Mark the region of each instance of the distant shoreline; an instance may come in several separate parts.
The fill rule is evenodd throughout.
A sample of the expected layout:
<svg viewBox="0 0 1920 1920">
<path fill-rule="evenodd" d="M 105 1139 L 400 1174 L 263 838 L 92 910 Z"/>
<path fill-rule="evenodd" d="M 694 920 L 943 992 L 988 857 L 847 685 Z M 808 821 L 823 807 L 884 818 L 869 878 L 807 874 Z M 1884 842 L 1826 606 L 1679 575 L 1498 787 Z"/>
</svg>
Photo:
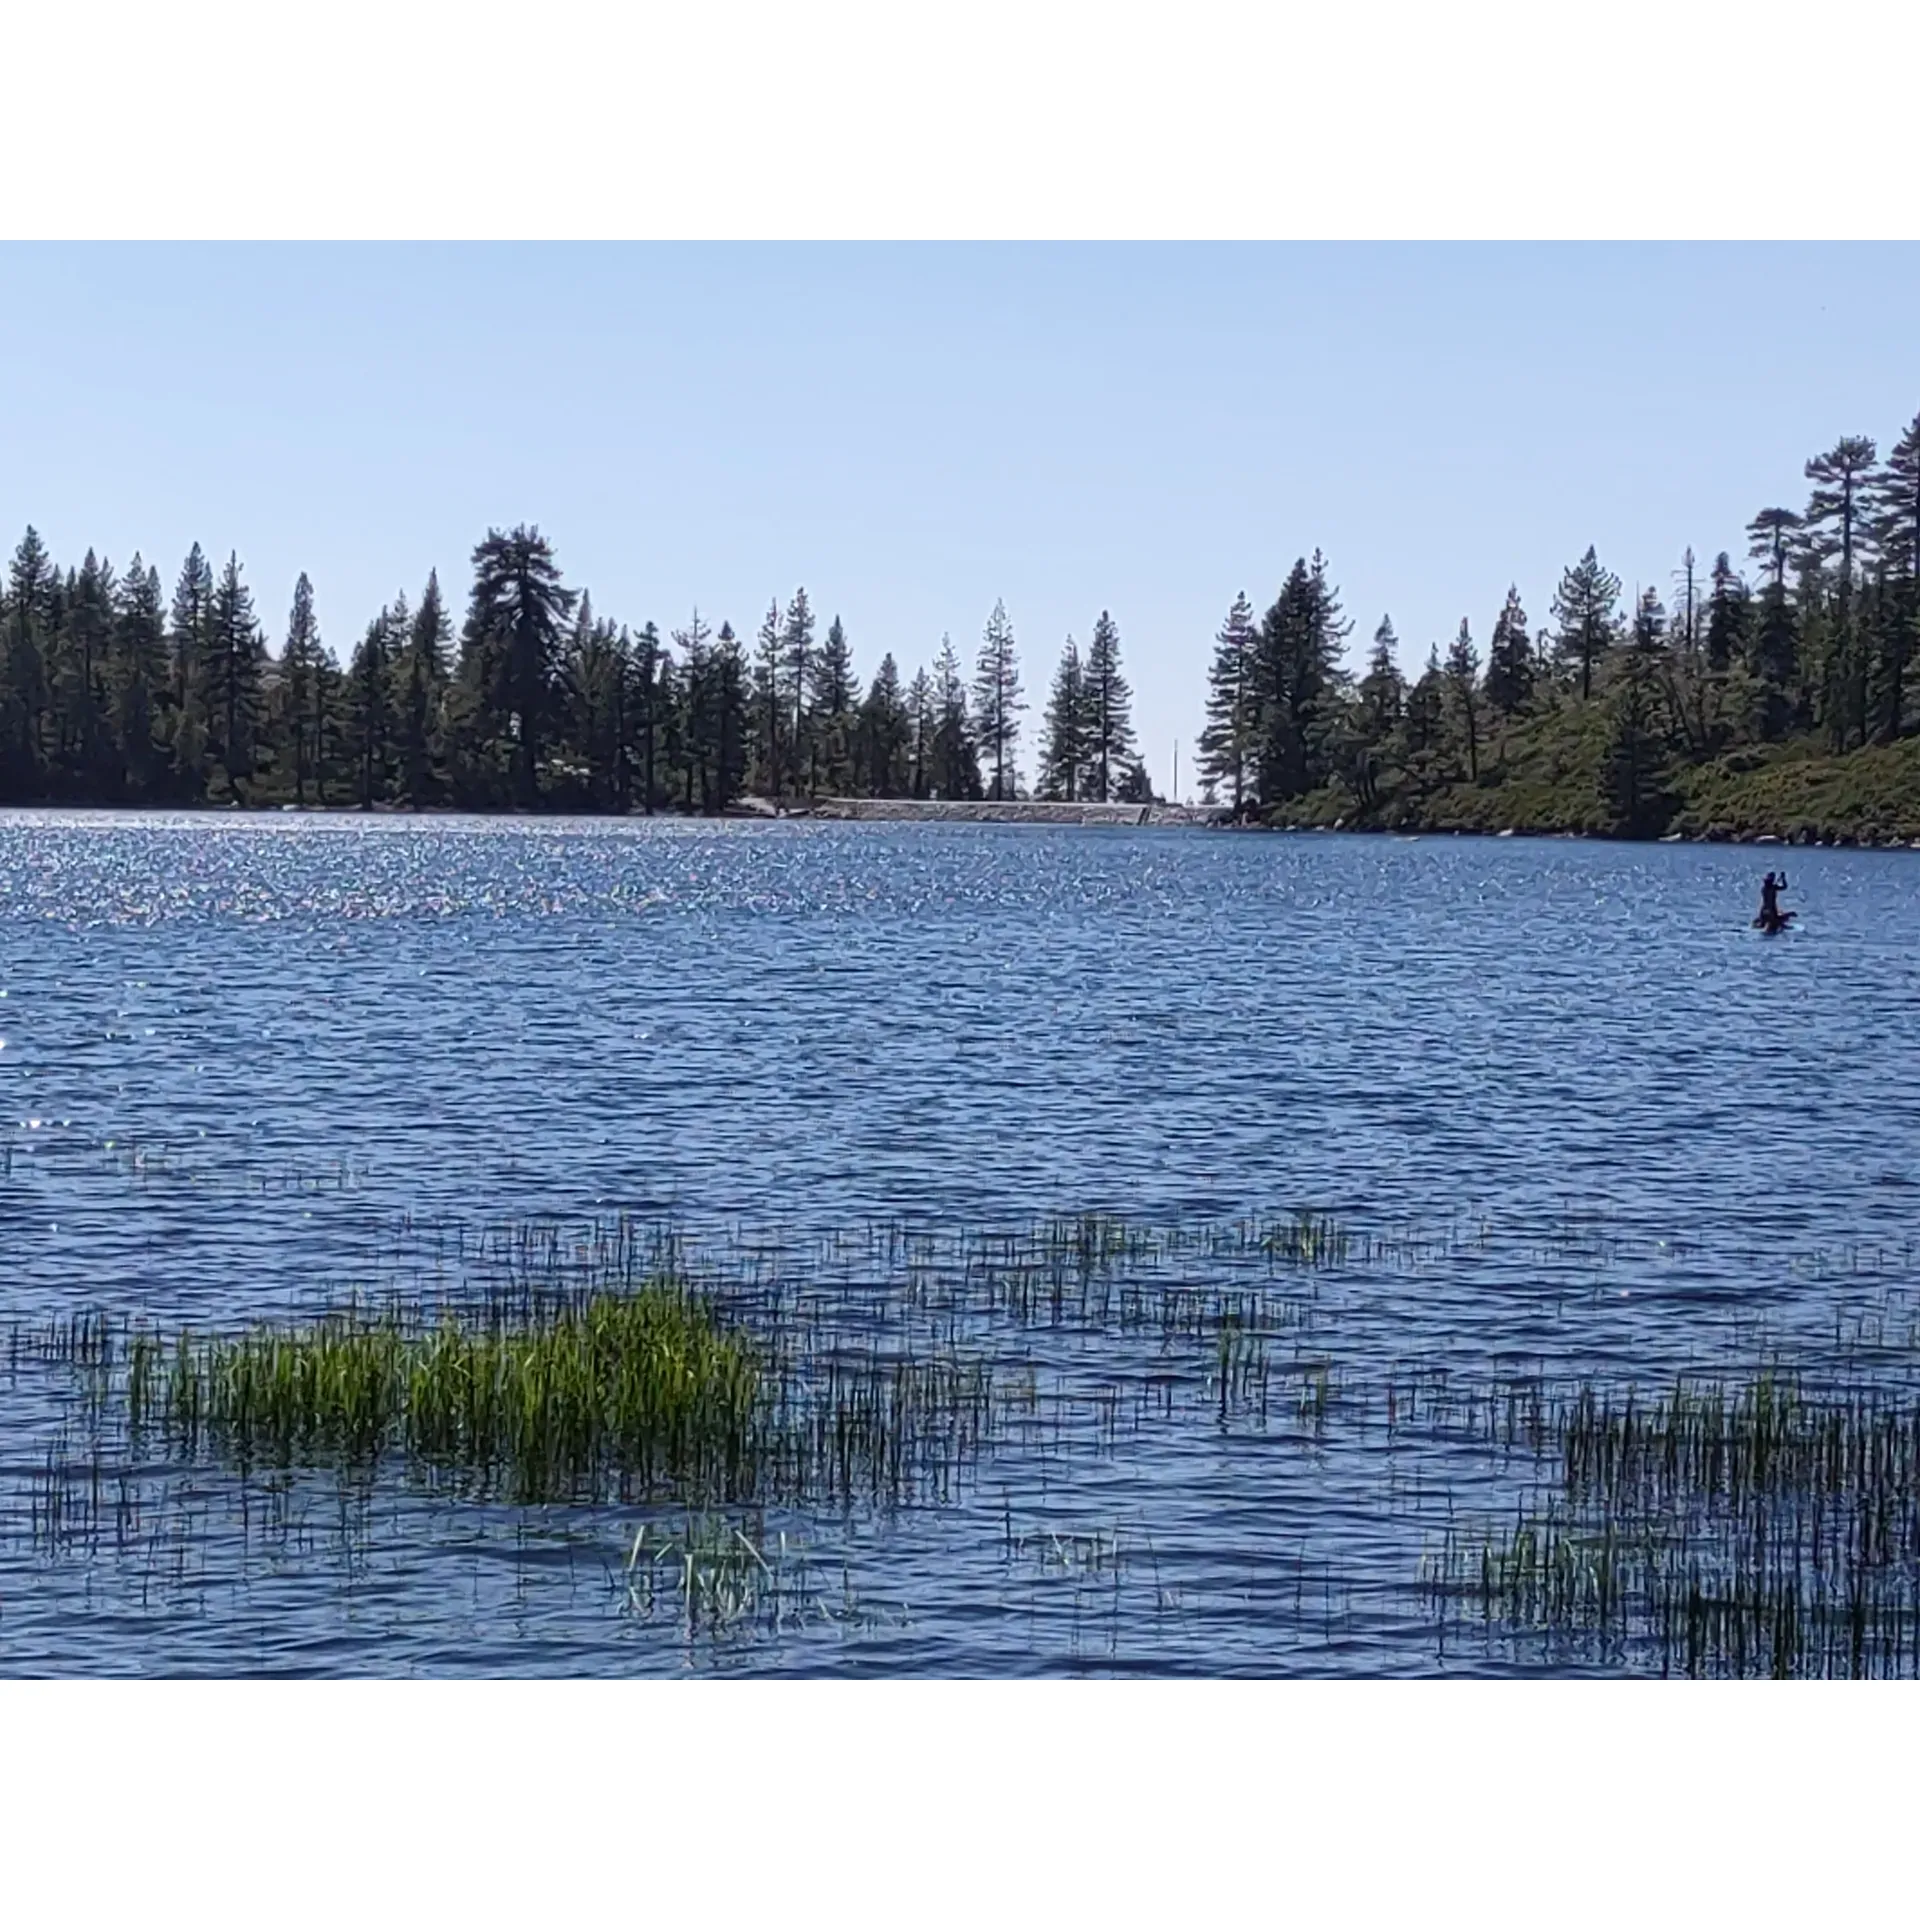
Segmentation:
<svg viewBox="0 0 1920 1920">
<path fill-rule="evenodd" d="M 1371 822 L 1235 821 L 1227 809 L 1172 805 L 1025 801 L 860 800 L 835 797 L 776 809 L 771 802 L 736 804 L 717 814 L 670 811 L 613 813 L 561 810 L 483 810 L 277 803 L 248 807 L 182 803 L 111 806 L 46 801 L 0 804 L 0 816 L 155 815 L 261 820 L 291 816 L 330 819 L 361 817 L 459 820 L 582 821 L 721 821 L 775 825 L 813 821 L 835 824 L 981 824 L 1100 828 L 1199 828 L 1260 835 L 1309 835 L 1416 840 L 1501 839 L 1603 841 L 1624 845 L 1666 844 L 1920 852 L 1920 837 L 1801 828 L 1774 833 L 1714 826 L 1702 831 L 1672 831 L 1659 836 L 1626 837 L 1560 827 L 1420 827 Z"/>
</svg>

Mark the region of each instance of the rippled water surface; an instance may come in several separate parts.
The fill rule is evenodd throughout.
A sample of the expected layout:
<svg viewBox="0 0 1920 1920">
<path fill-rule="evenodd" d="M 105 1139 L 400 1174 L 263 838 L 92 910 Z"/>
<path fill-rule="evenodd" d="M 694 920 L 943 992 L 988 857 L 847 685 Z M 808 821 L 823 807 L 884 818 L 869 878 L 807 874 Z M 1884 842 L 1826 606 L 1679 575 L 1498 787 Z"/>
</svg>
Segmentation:
<svg viewBox="0 0 1920 1920">
<path fill-rule="evenodd" d="M 1527 1650 L 1448 1628 L 1423 1599 L 1421 1560 L 1469 1512 L 1510 1510 L 1512 1462 L 1482 1436 L 1388 1421 L 1408 1383 L 1524 1373 L 1662 1382 L 1705 1357 L 1816 1348 L 1865 1318 L 1904 1325 L 1920 1193 L 1920 858 L 1861 852 L 1787 855 L 1800 931 L 1767 941 L 1748 930 L 1766 850 L 1105 829 L 19 816 L 0 817 L 0 1218 L 8 1315 L 26 1329 L 95 1307 L 167 1328 L 304 1312 L 353 1290 L 459 1285 L 537 1227 L 551 1261 L 628 1222 L 674 1221 L 721 1266 L 777 1239 L 789 1285 L 846 1314 L 895 1297 L 880 1223 L 967 1234 L 1090 1209 L 1191 1238 L 1127 1284 L 1251 1287 L 1266 1305 L 1268 1374 L 1221 1389 L 1214 1348 L 1069 1305 L 980 1314 L 949 1329 L 1029 1381 L 1031 1410 L 939 1492 L 898 1505 L 764 1516 L 762 1584 L 735 1617 L 691 1622 L 666 1573 L 635 1583 L 634 1531 L 693 1523 L 640 1509 L 479 1504 L 397 1481 L 349 1490 L 317 1468 L 253 1486 L 210 1464 L 137 1463 L 79 1526 L 48 1517 L 49 1460 L 86 1411 L 61 1370 L 17 1357 L 0 1402 L 0 1666 L 41 1671 L 1445 1672 L 1507 1666 Z M 1339 1220 L 1355 1254 L 1292 1267 L 1223 1251 L 1230 1222 L 1289 1220 L 1301 1208 Z"/>
</svg>

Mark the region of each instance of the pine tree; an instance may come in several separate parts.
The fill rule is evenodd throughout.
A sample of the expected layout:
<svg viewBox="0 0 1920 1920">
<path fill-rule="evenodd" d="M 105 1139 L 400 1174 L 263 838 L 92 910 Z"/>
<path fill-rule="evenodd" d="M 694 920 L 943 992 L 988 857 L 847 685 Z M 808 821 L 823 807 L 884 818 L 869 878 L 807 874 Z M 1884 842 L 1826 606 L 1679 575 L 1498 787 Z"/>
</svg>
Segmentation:
<svg viewBox="0 0 1920 1920">
<path fill-rule="evenodd" d="M 769 607 L 758 636 L 754 667 L 754 704 L 758 718 L 759 784 L 778 809 L 781 795 L 786 728 L 779 606 L 776 600 Z"/>
<path fill-rule="evenodd" d="M 237 554 L 231 554 L 213 595 L 204 658 L 212 760 L 223 776 L 228 798 L 245 803 L 247 785 L 255 773 L 255 732 L 259 719 L 264 650 L 250 592 L 242 579 Z"/>
<path fill-rule="evenodd" d="M 1658 719 L 1660 660 L 1664 648 L 1665 616 L 1653 589 L 1646 590 L 1637 608 L 1632 641 L 1609 697 L 1607 745 L 1601 768 L 1601 802 L 1611 830 L 1621 837 L 1648 838 L 1663 830 L 1672 811 L 1672 796 L 1667 784 L 1668 755 Z"/>
<path fill-rule="evenodd" d="M 1082 797 L 1080 782 L 1089 757 L 1086 725 L 1090 709 L 1079 655 L 1073 636 L 1067 636 L 1043 719 L 1036 792 L 1044 799 L 1072 802 Z"/>
<path fill-rule="evenodd" d="M 747 706 L 747 671 L 741 648 L 731 626 L 723 621 L 715 642 L 716 693 L 713 712 L 716 738 L 715 774 L 709 811 L 723 812 L 744 789 L 747 777 L 749 722 Z"/>
<path fill-rule="evenodd" d="M 1747 659 L 1751 645 L 1750 623 L 1751 601 L 1745 580 L 1733 567 L 1727 552 L 1716 555 L 1706 612 L 1705 655 L 1708 670 L 1719 675 L 1728 672 L 1735 662 Z"/>
<path fill-rule="evenodd" d="M 1565 571 L 1552 608 L 1558 625 L 1555 640 L 1557 654 L 1565 670 L 1578 670 L 1581 700 L 1590 699 L 1594 669 L 1617 641 L 1617 609 L 1621 580 L 1600 565 L 1594 547 L 1590 546 L 1578 565 Z"/>
<path fill-rule="evenodd" d="M 1403 757 L 1410 770 L 1430 778 L 1432 760 L 1443 743 L 1445 712 L 1445 676 L 1436 646 L 1431 648 L 1422 673 L 1408 690 L 1403 713 Z"/>
<path fill-rule="evenodd" d="M 1226 786 L 1236 818 L 1242 813 L 1248 792 L 1248 771 L 1257 733 L 1258 705 L 1255 689 L 1255 652 L 1257 637 L 1251 605 L 1243 591 L 1237 596 L 1217 637 L 1209 669 L 1206 720 L 1198 742 L 1198 772 L 1203 782 L 1213 787 Z"/>
<path fill-rule="evenodd" d="M 84 800 L 116 784 L 117 767 L 111 751 L 106 677 L 115 623 L 114 601 L 117 585 L 112 567 L 89 549 L 79 573 L 70 577 L 60 650 L 50 665 L 60 757 L 70 786 Z"/>
<path fill-rule="evenodd" d="M 576 606 L 575 622 L 564 652 L 563 675 L 568 713 L 568 738 L 582 770 L 580 795 L 591 809 L 602 813 L 624 811 L 624 737 L 630 664 L 613 621 L 595 618 L 589 593 L 582 592 Z"/>
<path fill-rule="evenodd" d="M 1490 712 L 1505 722 L 1532 709 L 1537 673 L 1528 620 L 1516 585 L 1512 585 L 1495 623 L 1489 647 L 1484 684 L 1484 700 Z"/>
<path fill-rule="evenodd" d="M 1796 556 L 1796 581 L 1792 600 L 1793 648 L 1800 670 L 1799 694 L 1788 727 L 1815 724 L 1823 731 L 1828 752 L 1845 752 L 1851 727 L 1847 663 L 1843 638 L 1832 619 L 1833 601 L 1818 548 L 1808 542 Z"/>
<path fill-rule="evenodd" d="M 1479 775 L 1479 720 L 1480 714 L 1479 659 L 1467 619 L 1463 617 L 1456 638 L 1450 646 L 1444 669 L 1448 702 L 1452 720 L 1466 749 L 1468 778 L 1477 783 Z"/>
<path fill-rule="evenodd" d="M 910 739 L 910 769 L 909 794 L 916 800 L 927 797 L 937 722 L 933 684 L 926 668 L 918 668 L 907 692 L 907 710 Z"/>
<path fill-rule="evenodd" d="M 1874 524 L 1872 510 L 1879 488 L 1876 443 L 1862 436 L 1846 436 L 1825 453 L 1807 461 L 1804 475 L 1816 483 L 1802 520 L 1809 548 L 1825 563 L 1838 563 L 1831 576 L 1835 593 L 1830 658 L 1829 687 L 1838 745 L 1866 744 L 1868 656 L 1855 620 L 1856 569 L 1861 558 L 1870 552 Z"/>
<path fill-rule="evenodd" d="M 663 800 L 672 805 L 675 795 L 689 793 L 689 711 L 688 690 L 682 664 L 675 660 L 670 641 L 659 645 L 657 666 L 656 721 L 656 770 Z"/>
<path fill-rule="evenodd" d="M 197 799 L 205 795 L 208 751 L 211 729 L 207 672 L 215 582 L 211 567 L 196 541 L 182 567 L 172 602 L 170 632 L 173 660 L 170 747 L 182 798 Z"/>
<path fill-rule="evenodd" d="M 42 797 L 45 777 L 43 733 L 48 697 L 46 658 L 56 594 L 55 570 L 37 530 L 29 526 L 14 554 L 8 577 L 4 673 L 0 675 L 0 796 L 16 801 Z"/>
<path fill-rule="evenodd" d="M 1904 576 L 1893 576 L 1883 567 L 1862 590 L 1859 618 L 1861 647 L 1870 663 L 1866 723 L 1869 737 L 1883 745 L 1898 740 L 1904 730 L 1913 625 L 1910 605 L 1912 582 Z"/>
<path fill-rule="evenodd" d="M 1800 673 L 1798 625 L 1786 580 L 1787 564 L 1797 548 L 1801 517 L 1787 508 L 1765 508 L 1748 526 L 1749 556 L 1764 563 L 1769 576 L 1761 592 L 1751 653 L 1751 667 L 1763 686 L 1760 723 L 1763 738 L 1781 738 L 1794 723 L 1795 703 L 1792 692 Z"/>
<path fill-rule="evenodd" d="M 388 799 L 392 737 L 391 699 L 396 635 L 405 631 L 405 621 L 396 619 L 393 608 L 385 606 L 367 628 L 349 663 L 343 714 L 345 742 L 353 762 L 356 799 L 362 810 L 369 810 Z"/>
<path fill-rule="evenodd" d="M 873 797 L 892 798 L 905 793 L 911 785 L 912 724 L 893 653 L 885 653 L 869 688 L 860 718 L 861 759 L 864 790 Z"/>
<path fill-rule="evenodd" d="M 785 676 L 792 780 L 797 795 L 804 784 L 810 792 L 815 781 L 814 744 L 808 710 L 811 681 L 812 640 L 816 624 L 805 589 L 800 587 L 789 604 L 780 636 Z"/>
<path fill-rule="evenodd" d="M 1805 476 L 1816 483 L 1801 521 L 1805 538 L 1824 563 L 1838 560 L 1838 570 L 1834 577 L 1839 615 L 1844 626 L 1849 616 L 1858 555 L 1871 544 L 1871 508 L 1879 489 L 1876 446 L 1872 440 L 1861 436 L 1846 436 L 1825 453 L 1806 461 Z"/>
<path fill-rule="evenodd" d="M 1896 577 L 1920 578 L 1920 414 L 1916 415 L 1890 453 L 1874 482 L 1871 504 L 1875 514 L 1875 542 L 1887 558 Z"/>
<path fill-rule="evenodd" d="M 1131 692 L 1120 666 L 1120 643 L 1117 628 L 1109 613 L 1103 610 L 1096 621 L 1082 679 L 1086 703 L 1086 761 L 1088 774 L 1087 797 L 1104 802 L 1113 795 L 1121 768 L 1137 758 L 1138 749 L 1131 721 Z"/>
<path fill-rule="evenodd" d="M 1771 576 L 1771 584 L 1785 591 L 1787 565 L 1798 545 L 1802 524 L 1801 517 L 1790 509 L 1775 507 L 1764 509 L 1748 523 L 1749 557 L 1765 563 Z"/>
<path fill-rule="evenodd" d="M 817 790 L 822 781 L 829 793 L 845 793 L 850 786 L 854 728 L 860 693 L 843 624 L 836 614 L 808 669 L 812 742 L 810 769 L 812 789 Z"/>
<path fill-rule="evenodd" d="M 695 606 L 687 627 L 672 630 L 668 640 L 682 662 L 679 683 L 682 706 L 680 725 L 686 807 L 691 811 L 697 803 L 702 812 L 712 812 L 718 750 L 718 668 L 710 630 Z"/>
<path fill-rule="evenodd" d="M 977 800 L 983 796 L 978 744 L 968 709 L 965 685 L 950 635 L 945 635 L 935 665 L 934 701 L 935 723 L 931 757 L 934 797 L 947 800 Z"/>
<path fill-rule="evenodd" d="M 440 797 L 444 783 L 437 762 L 441 753 L 441 731 L 452 649 L 451 623 L 434 569 L 430 572 L 419 607 L 409 625 L 398 675 L 396 726 L 398 797 L 404 805 L 417 809 L 431 805 Z"/>
<path fill-rule="evenodd" d="M 282 730 L 290 749 L 296 803 L 305 806 L 309 775 L 317 778 L 323 747 L 320 730 L 324 700 L 319 687 L 323 661 L 311 582 L 303 571 L 296 583 L 281 660 Z"/>
<path fill-rule="evenodd" d="M 523 809 L 539 805 L 542 757 L 558 700 L 558 666 L 566 621 L 577 595 L 564 586 L 551 548 L 536 528 L 521 525 L 505 533 L 493 528 L 473 552 L 474 579 L 464 633 L 463 674 L 479 697 L 482 747 L 506 757 L 512 801 Z"/>
<path fill-rule="evenodd" d="M 1397 662 L 1397 640 L 1390 617 L 1383 616 L 1370 649 L 1367 671 L 1357 687 L 1351 761 L 1351 783 L 1362 806 L 1370 809 L 1378 805 L 1381 796 L 1380 775 L 1402 727 L 1408 688 Z"/>
<path fill-rule="evenodd" d="M 159 574 L 136 552 L 116 599 L 112 665 L 110 670 L 112 734 L 124 791 L 136 800 L 156 796 L 165 784 L 164 768 L 155 738 L 159 698 L 167 673 L 164 607 Z"/>
<path fill-rule="evenodd" d="M 1362 737 L 1376 746 L 1390 737 L 1401 721 L 1407 687 L 1397 661 L 1397 639 L 1390 616 L 1383 616 L 1375 634 L 1368 659 L 1368 668 L 1357 689 Z"/>
<path fill-rule="evenodd" d="M 1877 730 L 1880 738 L 1891 742 L 1905 732 L 1906 689 L 1910 665 L 1920 645 L 1920 415 L 1916 415 L 1887 457 L 1876 483 L 1873 505 L 1876 513 L 1875 539 L 1889 569 L 1878 610 L 1875 641 Z"/>
<path fill-rule="evenodd" d="M 976 668 L 974 708 L 978 754 L 993 767 L 990 798 L 1000 800 L 1014 799 L 1018 775 L 1013 753 L 1020 735 L 1019 715 L 1025 707 L 1014 644 L 1014 631 L 1003 602 L 998 599 L 984 630 Z"/>
<path fill-rule="evenodd" d="M 1311 562 L 1297 560 L 1282 592 L 1261 623 L 1253 657 L 1253 686 L 1258 712 L 1255 784 L 1261 806 L 1270 807 L 1305 795 L 1330 772 L 1341 678 L 1337 657 L 1346 629 L 1318 552 Z"/>
<path fill-rule="evenodd" d="M 670 700 L 670 657 L 664 652 L 656 624 L 648 621 L 633 642 L 631 680 L 636 733 L 642 811 L 650 816 L 655 810 L 660 739 Z"/>
</svg>

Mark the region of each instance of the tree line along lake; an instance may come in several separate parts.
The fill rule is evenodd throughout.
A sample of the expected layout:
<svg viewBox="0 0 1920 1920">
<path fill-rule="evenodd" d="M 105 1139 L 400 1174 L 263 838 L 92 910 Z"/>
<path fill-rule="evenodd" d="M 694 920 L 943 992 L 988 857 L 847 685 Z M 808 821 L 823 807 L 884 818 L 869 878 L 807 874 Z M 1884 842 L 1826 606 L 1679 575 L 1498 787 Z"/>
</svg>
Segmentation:
<svg viewBox="0 0 1920 1920">
<path fill-rule="evenodd" d="M 683 626 L 618 620 L 565 577 L 552 540 L 527 525 L 488 531 L 475 547 L 459 626 L 437 570 L 375 611 L 349 646 L 328 641 L 313 581 L 301 573 L 274 645 L 237 551 L 219 569 L 195 543 L 168 592 L 146 558 L 58 560 L 31 526 L 13 552 L 0 604 L 0 804 L 160 805 L 723 815 L 746 801 L 778 808 L 847 799 L 1154 803 L 1115 613 L 1091 608 L 1084 643 L 1067 635 L 1043 681 L 1022 659 L 1009 609 L 997 600 L 970 655 L 947 634 L 922 664 L 883 650 L 863 681 L 844 619 L 821 621 L 803 586 L 739 628 L 692 611 Z M 1256 823 L 1422 830 L 1901 843 L 1920 838 L 1920 759 L 1912 675 L 1920 631 L 1920 417 L 1886 447 L 1856 432 L 1808 458 L 1800 476 L 1756 477 L 1760 505 L 1735 541 L 1702 552 L 1677 537 L 1666 583 L 1624 587 L 1595 546 L 1558 567 L 1547 620 L 1535 619 L 1518 588 L 1447 636 L 1399 636 L 1387 611 L 1358 631 L 1322 553 L 1294 560 L 1270 603 L 1224 592 L 1218 632 L 1189 636 L 1207 698 L 1189 769 L 1202 802 Z"/>
</svg>

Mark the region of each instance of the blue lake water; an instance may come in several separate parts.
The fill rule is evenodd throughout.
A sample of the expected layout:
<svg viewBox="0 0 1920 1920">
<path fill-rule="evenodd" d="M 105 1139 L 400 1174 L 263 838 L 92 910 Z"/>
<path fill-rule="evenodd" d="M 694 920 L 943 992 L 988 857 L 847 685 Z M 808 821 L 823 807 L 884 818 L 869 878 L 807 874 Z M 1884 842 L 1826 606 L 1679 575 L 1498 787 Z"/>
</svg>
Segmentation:
<svg viewBox="0 0 1920 1920">
<path fill-rule="evenodd" d="M 1180 1229 L 1313 1208 L 1402 1251 L 1271 1282 L 1295 1323 L 1286 1364 L 1328 1367 L 1337 1386 L 1326 1420 L 1209 1418 L 1204 1356 L 1088 1333 L 1010 1332 L 1020 1362 L 1125 1410 L 1109 1436 L 987 1451 L 952 1494 L 896 1512 L 776 1516 L 798 1584 L 791 1614 L 703 1633 L 666 1597 L 638 1607 L 626 1572 L 639 1511 L 481 1507 L 402 1486 L 376 1489 L 357 1530 L 333 1524 L 343 1497 L 319 1469 L 275 1492 L 276 1524 L 250 1533 L 217 1470 L 143 1470 L 171 1503 L 165 1527 L 49 1543 L 31 1523 L 35 1475 L 73 1406 L 48 1369 L 18 1365 L 0 1403 L 0 1670 L 67 1672 L 1435 1672 L 1505 1670 L 1516 1650 L 1440 1629 L 1418 1598 L 1421 1554 L 1466 1511 L 1511 1509 L 1506 1463 L 1464 1440 L 1384 1438 L 1380 1396 L 1421 1368 L 1469 1378 L 1510 1370 L 1662 1383 L 1705 1357 L 1818 1346 L 1851 1318 L 1907 1315 L 1920 1179 L 1920 857 L 1884 853 L 1088 828 L 0 815 L 0 1309 L 25 1326 L 96 1306 L 168 1326 L 299 1312 L 354 1289 L 458 1281 L 486 1232 L 550 1222 L 563 1245 L 622 1216 L 674 1220 L 717 1246 L 768 1233 L 797 1245 L 871 1221 L 983 1230 L 1087 1208 Z M 1800 928 L 1777 940 L 1750 931 L 1761 871 L 1783 857 Z"/>
</svg>

